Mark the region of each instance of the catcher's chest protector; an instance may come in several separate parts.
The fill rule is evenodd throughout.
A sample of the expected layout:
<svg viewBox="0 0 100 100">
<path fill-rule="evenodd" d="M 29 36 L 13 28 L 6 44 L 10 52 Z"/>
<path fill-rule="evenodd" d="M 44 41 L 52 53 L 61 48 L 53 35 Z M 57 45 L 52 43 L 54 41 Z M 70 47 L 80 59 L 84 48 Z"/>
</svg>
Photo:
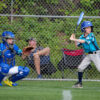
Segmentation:
<svg viewBox="0 0 100 100">
<path fill-rule="evenodd" d="M 1 54 L 0 59 L 0 63 L 2 63 L 2 62 L 7 64 L 11 67 L 15 65 L 15 52 L 11 52 L 11 50 L 9 50 L 2 42 L 0 45 Z"/>
</svg>

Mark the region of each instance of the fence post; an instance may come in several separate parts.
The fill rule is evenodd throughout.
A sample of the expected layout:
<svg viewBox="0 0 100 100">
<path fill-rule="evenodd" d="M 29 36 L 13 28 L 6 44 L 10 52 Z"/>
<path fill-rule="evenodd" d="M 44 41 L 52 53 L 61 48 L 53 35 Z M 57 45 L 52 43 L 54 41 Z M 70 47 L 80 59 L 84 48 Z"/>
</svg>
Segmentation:
<svg viewBox="0 0 100 100">
<path fill-rule="evenodd" d="M 13 0 L 11 0 L 11 15 L 13 15 Z M 13 21 L 13 16 L 11 16 L 11 25 Z"/>
</svg>

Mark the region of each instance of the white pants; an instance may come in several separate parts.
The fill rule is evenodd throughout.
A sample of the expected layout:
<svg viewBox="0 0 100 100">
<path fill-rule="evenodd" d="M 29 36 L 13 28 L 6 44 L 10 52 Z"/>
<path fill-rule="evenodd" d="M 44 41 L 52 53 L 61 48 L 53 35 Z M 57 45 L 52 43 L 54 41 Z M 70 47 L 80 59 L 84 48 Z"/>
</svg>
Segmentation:
<svg viewBox="0 0 100 100">
<path fill-rule="evenodd" d="M 11 68 L 10 69 L 8 73 L 4 78 L 3 80 L 5 80 L 12 75 L 19 73 L 18 72 L 18 66 L 15 66 Z"/>
<path fill-rule="evenodd" d="M 80 72 L 83 72 L 86 67 L 87 69 L 87 67 L 92 61 L 94 63 L 98 71 L 100 72 L 100 50 L 99 50 L 95 52 L 97 53 L 95 54 L 90 54 L 86 55 L 86 56 L 81 63 L 78 68 L 79 73 Z"/>
</svg>

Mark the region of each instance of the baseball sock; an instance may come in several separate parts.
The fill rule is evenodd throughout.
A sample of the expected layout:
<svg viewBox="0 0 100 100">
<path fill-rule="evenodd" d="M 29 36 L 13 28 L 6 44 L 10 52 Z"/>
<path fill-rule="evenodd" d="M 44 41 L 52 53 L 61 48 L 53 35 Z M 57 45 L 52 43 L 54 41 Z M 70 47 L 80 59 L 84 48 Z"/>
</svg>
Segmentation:
<svg viewBox="0 0 100 100">
<path fill-rule="evenodd" d="M 78 79 L 79 83 L 82 83 L 83 72 L 78 72 Z"/>
</svg>

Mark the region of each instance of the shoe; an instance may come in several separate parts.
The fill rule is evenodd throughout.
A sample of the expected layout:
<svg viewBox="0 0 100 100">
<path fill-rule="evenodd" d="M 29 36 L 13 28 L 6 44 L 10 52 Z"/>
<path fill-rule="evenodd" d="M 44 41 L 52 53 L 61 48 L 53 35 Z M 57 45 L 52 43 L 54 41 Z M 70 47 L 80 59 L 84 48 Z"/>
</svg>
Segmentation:
<svg viewBox="0 0 100 100">
<path fill-rule="evenodd" d="M 80 82 L 75 83 L 72 87 L 73 88 L 83 88 L 82 85 L 82 83 Z"/>
<path fill-rule="evenodd" d="M 19 84 L 15 83 L 12 83 L 12 86 L 17 86 Z"/>
<path fill-rule="evenodd" d="M 12 86 L 17 86 L 19 84 L 15 83 L 14 83 L 8 79 L 7 78 L 4 82 L 5 84 L 11 87 Z"/>
<path fill-rule="evenodd" d="M 0 82 L 0 86 L 4 86 L 1 84 Z"/>
<path fill-rule="evenodd" d="M 12 83 L 13 82 L 8 79 L 7 79 L 3 81 L 6 85 L 11 86 L 9 87 L 13 86 Z"/>
<path fill-rule="evenodd" d="M 42 75 L 38 75 L 37 78 L 40 79 L 42 78 Z"/>
</svg>

